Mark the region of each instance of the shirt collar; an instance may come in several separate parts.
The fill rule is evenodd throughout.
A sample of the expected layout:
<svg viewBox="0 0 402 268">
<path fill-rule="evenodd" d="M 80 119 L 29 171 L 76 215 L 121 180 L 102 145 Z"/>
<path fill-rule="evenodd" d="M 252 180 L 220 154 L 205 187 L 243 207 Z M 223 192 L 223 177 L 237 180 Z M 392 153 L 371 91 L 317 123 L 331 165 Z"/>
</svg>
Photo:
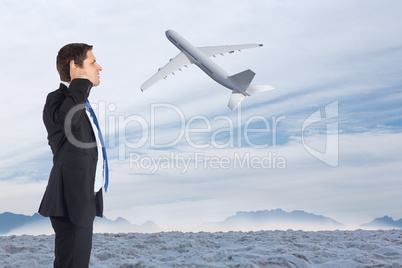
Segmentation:
<svg viewBox="0 0 402 268">
<path fill-rule="evenodd" d="M 64 85 L 68 88 L 69 88 L 70 83 L 63 81 L 60 82 Z"/>
</svg>

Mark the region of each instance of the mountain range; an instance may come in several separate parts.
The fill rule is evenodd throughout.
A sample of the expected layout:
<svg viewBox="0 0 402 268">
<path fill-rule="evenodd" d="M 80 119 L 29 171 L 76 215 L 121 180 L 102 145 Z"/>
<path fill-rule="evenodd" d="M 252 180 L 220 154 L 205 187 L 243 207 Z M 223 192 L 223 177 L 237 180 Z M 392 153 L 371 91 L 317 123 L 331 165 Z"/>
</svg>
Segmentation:
<svg viewBox="0 0 402 268">
<path fill-rule="evenodd" d="M 46 218 L 36 213 L 30 216 L 29 216 L 7 212 L 0 214 L 0 235 L 14 234 L 18 235 L 25 234 L 35 235 L 46 234 L 52 234 L 53 232 L 49 218 Z M 94 233 L 126 233 L 130 232 L 151 233 L 160 231 L 160 229 L 153 221 L 148 221 L 140 225 L 132 224 L 127 220 L 120 217 L 113 221 L 105 217 L 101 218 L 96 217 L 94 224 Z"/>
<path fill-rule="evenodd" d="M 281 209 L 245 212 L 241 211 L 232 216 L 228 217 L 224 221 L 204 223 L 193 229 L 193 231 L 206 231 L 210 232 L 223 231 L 248 231 L 271 230 L 287 230 L 287 229 L 308 231 L 346 229 L 344 225 L 330 218 L 299 210 L 295 210 L 291 212 L 287 212 Z M 53 233 L 50 220 L 36 213 L 30 216 L 5 212 L 0 215 L 0 235 L 6 235 L 13 234 L 17 235 L 28 234 L 32 235 L 49 234 Z M 127 233 L 131 232 L 150 233 L 162 231 L 154 222 L 148 221 L 140 225 L 132 224 L 127 220 L 120 217 L 113 221 L 105 217 L 101 218 L 96 217 L 94 224 L 94 233 Z M 369 223 L 359 225 L 364 229 L 385 229 L 402 228 L 402 219 L 395 221 L 391 217 L 386 216 L 375 219 Z"/>
<path fill-rule="evenodd" d="M 393 217 L 384 216 L 384 217 L 375 219 L 369 223 L 363 224 L 361 226 L 362 228 L 375 229 L 397 229 L 402 228 L 402 219 L 400 219 L 396 221 L 391 218 Z"/>
<path fill-rule="evenodd" d="M 246 212 L 238 212 L 233 216 L 227 218 L 221 222 L 205 223 L 200 225 L 197 229 L 204 231 L 248 231 L 271 230 L 285 230 L 289 229 L 298 230 L 332 230 L 341 228 L 344 225 L 330 218 L 314 214 L 299 210 L 295 210 L 291 212 L 287 212 L 281 209 L 276 209 L 274 210 L 270 210 Z"/>
</svg>

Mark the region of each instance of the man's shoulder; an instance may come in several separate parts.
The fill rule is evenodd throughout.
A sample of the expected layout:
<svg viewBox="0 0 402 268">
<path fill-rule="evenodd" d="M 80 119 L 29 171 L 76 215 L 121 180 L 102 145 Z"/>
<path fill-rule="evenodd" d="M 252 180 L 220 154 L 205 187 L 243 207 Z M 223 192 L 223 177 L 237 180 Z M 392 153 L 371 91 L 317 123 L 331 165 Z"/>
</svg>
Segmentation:
<svg viewBox="0 0 402 268">
<path fill-rule="evenodd" d="M 64 99 L 66 96 L 66 91 L 67 87 L 64 91 L 63 87 L 66 87 L 62 84 L 59 85 L 61 86 L 57 89 L 51 92 L 47 95 L 46 102 L 52 101 L 56 101 L 60 99 Z"/>
</svg>

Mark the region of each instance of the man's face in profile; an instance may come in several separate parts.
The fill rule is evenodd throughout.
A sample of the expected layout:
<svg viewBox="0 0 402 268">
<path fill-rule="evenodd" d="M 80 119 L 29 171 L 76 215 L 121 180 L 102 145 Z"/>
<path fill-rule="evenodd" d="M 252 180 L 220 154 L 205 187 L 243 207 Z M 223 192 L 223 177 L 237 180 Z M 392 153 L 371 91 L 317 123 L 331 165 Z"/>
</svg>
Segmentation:
<svg viewBox="0 0 402 268">
<path fill-rule="evenodd" d="M 89 80 L 93 83 L 93 86 L 98 86 L 100 83 L 100 78 L 99 74 L 101 70 L 102 72 L 102 67 L 96 62 L 96 58 L 91 50 L 88 50 L 86 57 L 86 58 L 83 62 L 83 66 L 81 69 L 86 72 L 87 75 Z"/>
</svg>

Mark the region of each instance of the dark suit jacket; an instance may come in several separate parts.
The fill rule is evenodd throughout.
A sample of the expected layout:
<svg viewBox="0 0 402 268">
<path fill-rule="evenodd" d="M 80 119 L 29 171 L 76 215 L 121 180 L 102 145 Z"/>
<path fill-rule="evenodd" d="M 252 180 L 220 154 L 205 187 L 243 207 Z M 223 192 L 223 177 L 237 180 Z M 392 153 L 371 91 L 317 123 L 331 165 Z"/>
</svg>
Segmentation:
<svg viewBox="0 0 402 268">
<path fill-rule="evenodd" d="M 103 206 L 102 189 L 94 196 L 94 186 L 95 176 L 98 154 L 96 143 L 96 139 L 90 122 L 85 110 L 84 106 L 93 84 L 87 79 L 74 79 L 71 83 L 69 88 L 60 83 L 60 88 L 48 95 L 43 112 L 43 120 L 48 133 L 48 138 L 49 144 L 53 153 L 53 165 L 46 190 L 39 209 L 39 213 L 44 216 L 53 216 L 68 217 L 73 224 L 84 227 L 92 226 L 95 215 L 102 217 L 103 211 Z M 71 142 L 75 139 L 85 145 L 94 144 L 91 146 L 81 146 L 75 142 Z"/>
</svg>

